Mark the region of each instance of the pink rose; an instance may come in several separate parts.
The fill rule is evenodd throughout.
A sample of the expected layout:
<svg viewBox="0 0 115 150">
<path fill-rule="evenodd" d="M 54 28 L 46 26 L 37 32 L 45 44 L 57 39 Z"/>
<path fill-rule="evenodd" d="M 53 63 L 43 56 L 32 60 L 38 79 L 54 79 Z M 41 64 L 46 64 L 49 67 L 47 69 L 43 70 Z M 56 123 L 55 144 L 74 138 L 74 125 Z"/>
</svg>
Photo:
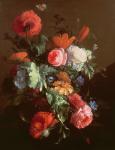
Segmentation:
<svg viewBox="0 0 115 150">
<path fill-rule="evenodd" d="M 93 114 L 91 108 L 87 105 L 82 106 L 84 107 L 79 108 L 79 110 L 72 114 L 70 122 L 77 128 L 79 129 L 87 127 L 92 121 L 93 119 Z"/>
<path fill-rule="evenodd" d="M 67 53 L 63 50 L 65 49 L 61 48 L 59 49 L 55 49 L 50 52 L 49 51 L 48 58 L 48 62 L 52 65 L 56 67 L 63 65 L 65 65 L 67 60 Z"/>
<path fill-rule="evenodd" d="M 72 93 L 72 94 L 68 96 L 68 100 L 71 105 L 76 109 L 78 110 L 79 108 L 83 107 L 86 103 L 82 100 L 80 95 L 76 93 Z"/>
</svg>

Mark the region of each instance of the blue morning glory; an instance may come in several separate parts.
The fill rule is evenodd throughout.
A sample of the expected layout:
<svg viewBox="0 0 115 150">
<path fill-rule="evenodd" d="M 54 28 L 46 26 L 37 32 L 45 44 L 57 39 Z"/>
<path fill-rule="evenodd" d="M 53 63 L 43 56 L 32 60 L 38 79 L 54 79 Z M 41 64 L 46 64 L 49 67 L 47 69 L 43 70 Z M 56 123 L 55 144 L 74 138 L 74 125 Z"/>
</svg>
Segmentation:
<svg viewBox="0 0 115 150">
<path fill-rule="evenodd" d="M 95 100 L 91 100 L 89 103 L 90 107 L 95 111 L 97 110 L 98 106 Z"/>
<path fill-rule="evenodd" d="M 48 80 L 48 83 L 50 83 L 54 82 L 55 78 L 56 77 L 50 76 L 49 76 L 47 80 Z"/>
<path fill-rule="evenodd" d="M 79 86 L 83 86 L 85 81 L 82 75 L 81 75 L 77 77 L 76 81 Z"/>
<path fill-rule="evenodd" d="M 24 89 L 26 86 L 27 85 L 26 80 L 26 71 L 20 68 L 18 69 L 20 70 L 18 70 L 15 78 L 14 81 L 15 86 L 20 89 Z"/>
</svg>

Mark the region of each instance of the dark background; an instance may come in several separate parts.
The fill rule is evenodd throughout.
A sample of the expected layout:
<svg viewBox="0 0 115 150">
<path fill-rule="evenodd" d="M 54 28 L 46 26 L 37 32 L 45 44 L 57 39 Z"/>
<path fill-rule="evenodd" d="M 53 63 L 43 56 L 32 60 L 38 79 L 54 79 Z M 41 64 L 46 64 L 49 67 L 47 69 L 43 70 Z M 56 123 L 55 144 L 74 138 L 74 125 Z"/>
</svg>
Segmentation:
<svg viewBox="0 0 115 150">
<path fill-rule="evenodd" d="M 52 137 L 50 141 L 44 140 L 40 142 L 34 140 L 29 136 L 27 131 L 24 125 L 20 125 L 20 120 L 17 119 L 17 114 L 14 109 L 9 110 L 5 113 L 0 116 L 0 150 L 15 149 L 26 149 L 30 150 L 43 149 L 70 149 L 74 150 L 79 149 L 105 150 L 111 150 L 115 149 L 115 124 L 114 120 L 115 108 L 114 110 L 115 102 L 115 95 L 114 97 L 115 89 L 115 41 L 115 0 L 53 0 L 46 0 L 48 9 L 44 13 L 40 13 L 43 19 L 44 27 L 44 32 L 48 35 L 52 35 L 53 31 L 51 27 L 53 24 L 53 15 L 58 14 L 65 18 L 66 22 L 70 27 L 72 29 L 77 33 L 77 19 L 80 18 L 80 25 L 87 24 L 95 34 L 99 48 L 96 53 L 98 67 L 101 68 L 105 67 L 107 69 L 105 73 L 107 77 L 105 78 L 101 75 L 97 73 L 91 82 L 92 94 L 97 98 L 97 102 L 101 102 L 99 111 L 100 115 L 97 126 L 93 126 L 80 133 L 73 131 L 72 135 L 66 140 L 58 146 L 52 144 Z M 31 9 L 35 9 L 34 0 L 0 0 L 0 55 L 7 57 L 12 53 L 11 48 L 12 46 L 10 42 L 4 40 L 4 34 L 8 32 L 12 33 L 11 27 L 12 21 L 20 12 Z M 5 62 L 0 58 L 0 85 L 6 75 L 7 77 L 8 70 L 10 66 Z M 4 95 L 1 93 L 0 104 L 5 99 Z M 91 139 L 91 144 L 87 144 L 86 139 L 87 137 Z"/>
</svg>

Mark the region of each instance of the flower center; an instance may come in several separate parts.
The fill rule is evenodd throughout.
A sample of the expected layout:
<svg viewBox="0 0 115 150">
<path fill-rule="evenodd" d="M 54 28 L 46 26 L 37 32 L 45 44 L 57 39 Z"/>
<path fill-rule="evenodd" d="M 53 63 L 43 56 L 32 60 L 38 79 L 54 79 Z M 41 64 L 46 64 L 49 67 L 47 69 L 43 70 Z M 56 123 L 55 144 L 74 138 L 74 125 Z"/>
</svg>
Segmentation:
<svg viewBox="0 0 115 150">
<path fill-rule="evenodd" d="M 30 22 L 26 23 L 26 25 L 24 27 L 24 32 L 27 32 L 31 30 L 29 29 L 32 29 L 34 25 L 32 22 Z"/>
</svg>

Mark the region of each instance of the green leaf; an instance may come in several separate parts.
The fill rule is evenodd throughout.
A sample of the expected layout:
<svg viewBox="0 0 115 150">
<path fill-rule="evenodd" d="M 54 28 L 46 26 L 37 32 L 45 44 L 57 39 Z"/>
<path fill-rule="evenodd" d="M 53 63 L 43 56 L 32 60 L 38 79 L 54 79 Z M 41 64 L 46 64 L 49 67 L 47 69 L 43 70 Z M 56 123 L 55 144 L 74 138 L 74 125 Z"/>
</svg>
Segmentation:
<svg viewBox="0 0 115 150">
<path fill-rule="evenodd" d="M 48 102 L 51 106 L 54 112 L 57 116 L 57 117 L 62 124 L 67 120 L 69 111 L 69 103 L 67 101 L 66 97 L 58 94 L 58 93 L 53 90 L 49 89 L 51 90 L 48 90 L 46 94 L 48 101 Z"/>
<path fill-rule="evenodd" d="M 91 64 L 85 64 L 83 70 L 84 68 L 84 72 L 88 77 L 90 79 L 93 77 L 94 73 L 94 66 Z"/>
<path fill-rule="evenodd" d="M 48 39 L 45 35 L 41 35 L 39 40 L 39 44 L 36 46 L 35 47 L 36 51 L 37 49 L 37 55 L 39 56 L 44 53 L 45 53 L 46 47 L 46 43 L 48 40 Z"/>
<path fill-rule="evenodd" d="M 46 93 L 47 99 L 49 104 L 52 105 L 53 105 L 54 101 L 53 97 L 51 93 Z"/>
<path fill-rule="evenodd" d="M 34 88 L 38 87 L 41 88 L 41 78 L 39 70 L 39 67 L 37 66 L 36 65 L 34 62 L 26 62 L 28 63 L 24 63 L 21 67 L 27 70 L 28 76 L 28 85 L 30 88 Z"/>
<path fill-rule="evenodd" d="M 65 72 L 67 72 L 70 76 L 72 80 L 75 80 L 77 76 L 79 73 L 77 70 L 73 69 L 71 65 L 69 65 L 65 67 Z"/>
<path fill-rule="evenodd" d="M 28 63 L 23 63 L 25 64 L 21 65 L 21 69 L 22 68 L 27 70 L 27 75 L 28 79 L 27 77 L 28 86 L 31 88 L 39 88 L 40 90 L 41 92 L 43 88 L 43 87 L 47 88 L 46 77 L 49 73 L 53 73 L 57 71 L 57 70 L 53 68 L 48 66 L 49 65 L 41 65 L 40 67 L 38 66 L 33 62 L 26 62 Z"/>
<path fill-rule="evenodd" d="M 51 73 L 56 73 L 58 71 L 52 67 L 51 67 L 47 65 L 42 64 L 41 66 L 40 64 L 40 73 L 44 76 L 46 76 Z"/>
<path fill-rule="evenodd" d="M 36 88 L 38 83 L 40 80 L 41 79 L 39 71 L 39 67 L 37 67 L 35 63 L 31 62 L 33 63 L 27 63 L 29 64 L 29 68 L 28 66 L 27 69 L 29 76 L 29 82 L 28 83 L 30 88 Z"/>
</svg>

